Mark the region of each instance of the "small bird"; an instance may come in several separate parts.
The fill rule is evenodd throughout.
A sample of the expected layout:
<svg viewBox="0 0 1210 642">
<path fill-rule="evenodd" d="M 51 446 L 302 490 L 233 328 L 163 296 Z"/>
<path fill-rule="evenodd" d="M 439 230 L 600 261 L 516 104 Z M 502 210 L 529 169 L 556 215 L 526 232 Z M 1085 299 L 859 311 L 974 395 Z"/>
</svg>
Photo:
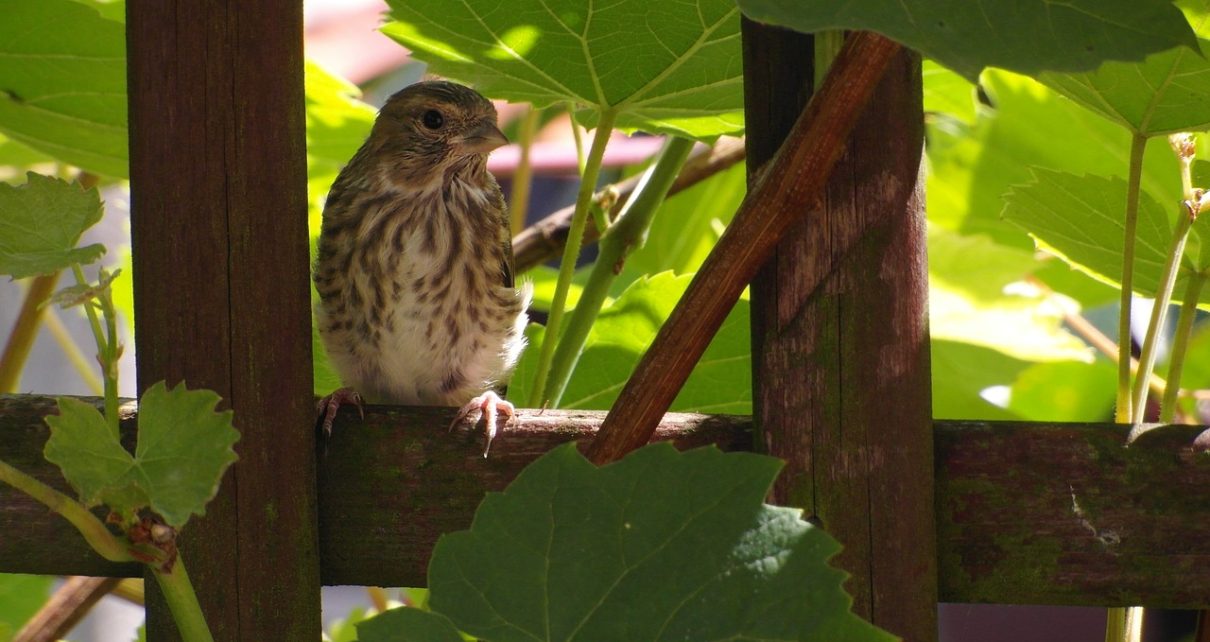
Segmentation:
<svg viewBox="0 0 1210 642">
<path fill-rule="evenodd" d="M 502 191 L 486 167 L 487 153 L 509 142 L 497 126 L 497 115 L 493 104 L 471 88 L 447 81 L 424 81 L 409 86 L 391 96 L 378 115 L 367 140 L 339 174 L 326 199 L 313 278 L 318 293 L 317 324 L 329 358 L 346 386 L 318 402 L 324 428 L 329 434 L 340 403 L 368 401 L 377 403 L 461 406 L 450 429 L 479 410 L 486 426 L 484 457 L 496 432 L 497 414 L 513 417 L 513 406 L 498 395 L 523 350 L 531 285 L 515 286 L 510 230 Z"/>
</svg>

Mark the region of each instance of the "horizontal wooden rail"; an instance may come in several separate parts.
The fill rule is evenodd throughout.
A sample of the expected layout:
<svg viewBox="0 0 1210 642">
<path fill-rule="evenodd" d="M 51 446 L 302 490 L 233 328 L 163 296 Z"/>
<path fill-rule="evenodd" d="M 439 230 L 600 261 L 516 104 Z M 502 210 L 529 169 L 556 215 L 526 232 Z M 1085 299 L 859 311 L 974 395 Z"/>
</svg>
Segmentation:
<svg viewBox="0 0 1210 642">
<path fill-rule="evenodd" d="M 1126 427 L 1104 424 L 1060 424 L 938 421 L 935 425 L 937 516 L 941 600 L 946 601 L 1110 606 L 1133 604 L 1177 608 L 1210 608 L 1210 457 L 1194 455 L 1187 446 L 1199 428 L 1173 425 L 1150 432 L 1138 445 L 1123 448 Z M 484 490 L 501 490 L 527 463 L 561 442 L 590 440 L 605 413 L 521 410 L 518 422 L 493 444 L 491 458 L 481 459 L 480 437 L 467 431 L 451 435 L 444 432 L 452 410 L 436 408 L 370 408 L 363 423 L 351 412 L 342 412 L 333 435 L 318 452 L 322 575 L 324 584 L 423 586 L 426 560 L 438 534 L 467 527 Z M 5 486 L 0 489 L 0 572 L 125 576 L 141 575 L 135 566 L 109 563 L 92 554 L 64 520 Z M 48 433 L 41 417 L 54 409 L 52 399 L 37 396 L 0 396 L 0 457 L 59 489 L 66 488 L 57 471 L 40 457 Z M 715 444 L 727 451 L 750 447 L 750 417 L 669 414 L 656 435 L 683 447 Z M 123 424 L 124 435 L 133 436 L 133 416 Z M 263 537 L 275 537 L 267 523 Z"/>
</svg>

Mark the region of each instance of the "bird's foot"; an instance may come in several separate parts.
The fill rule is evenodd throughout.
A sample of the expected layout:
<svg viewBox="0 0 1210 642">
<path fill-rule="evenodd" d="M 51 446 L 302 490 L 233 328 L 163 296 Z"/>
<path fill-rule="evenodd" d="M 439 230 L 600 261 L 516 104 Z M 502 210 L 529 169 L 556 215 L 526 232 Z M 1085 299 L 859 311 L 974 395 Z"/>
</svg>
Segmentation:
<svg viewBox="0 0 1210 642">
<path fill-rule="evenodd" d="M 485 427 L 485 444 L 483 456 L 487 458 L 491 444 L 498 431 L 498 426 L 506 425 L 515 417 L 515 410 L 513 405 L 492 391 L 488 391 L 474 398 L 459 409 L 449 427 L 451 431 L 476 411 L 480 411 Z M 498 423 L 498 415 L 506 416 L 502 424 Z"/>
<path fill-rule="evenodd" d="M 322 425 L 325 435 L 330 436 L 332 432 L 333 423 L 341 404 L 355 404 L 363 422 L 365 418 L 361 395 L 353 389 L 348 387 L 343 387 L 320 399 L 317 404 L 317 412 L 323 419 Z"/>
</svg>

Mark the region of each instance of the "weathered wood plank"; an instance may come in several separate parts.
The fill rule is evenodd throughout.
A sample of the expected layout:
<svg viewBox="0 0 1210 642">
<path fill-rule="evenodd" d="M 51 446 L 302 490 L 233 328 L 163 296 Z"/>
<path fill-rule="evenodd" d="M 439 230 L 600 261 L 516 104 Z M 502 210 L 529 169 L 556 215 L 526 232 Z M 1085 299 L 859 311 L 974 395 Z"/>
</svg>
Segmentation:
<svg viewBox="0 0 1210 642">
<path fill-rule="evenodd" d="M 237 448 L 242 461 L 226 476 L 219 495 L 180 543 L 213 634 L 218 640 L 319 639 L 319 581 L 313 433 L 294 429 L 313 416 L 310 344 L 310 319 L 302 48 L 302 3 L 298 0 L 232 0 L 204 3 L 175 0 L 132 0 L 127 6 L 133 254 L 139 390 L 161 379 L 214 389 L 234 411 L 242 436 Z M 149 590 L 149 634 L 154 642 L 176 639 L 174 628 L 154 590 Z"/>
<path fill-rule="evenodd" d="M 1127 428 L 1103 424 L 1023 424 L 937 421 L 934 428 L 940 597 L 942 601 L 1105 606 L 1135 604 L 1174 608 L 1210 607 L 1210 458 L 1191 454 L 1187 445 L 1199 427 L 1166 426 L 1129 449 L 1123 448 Z M 574 439 L 587 443 L 603 417 L 603 412 L 521 411 L 519 423 L 493 443 L 491 458 L 482 460 L 480 436 L 468 433 L 446 434 L 449 409 L 369 407 L 364 424 L 351 412 L 341 413 L 334 437 L 319 452 L 322 575 L 324 584 L 424 585 L 424 564 L 439 533 L 467 526 L 484 490 L 501 490 L 524 465 L 556 445 Z M 65 521 L 8 487 L 0 486 L 0 572 L 129 576 L 139 574 L 138 566 L 109 564 L 93 554 Z M 0 396 L 0 452 L 7 461 L 62 490 L 67 490 L 56 469 L 40 457 L 48 432 L 40 417 L 54 408 L 47 397 Z M 686 448 L 713 442 L 726 450 L 750 449 L 751 418 L 669 414 L 657 435 Z M 122 428 L 129 438 L 134 425 L 128 420 Z M 1073 492 L 1083 517 L 1073 509 Z"/>
<path fill-rule="evenodd" d="M 758 445 L 789 463 L 773 493 L 773 502 L 802 508 L 847 545 L 835 563 L 851 574 L 846 586 L 854 598 L 855 612 L 906 640 L 936 639 L 936 580 L 929 366 L 923 187 L 919 180 L 924 138 L 919 55 L 905 50 L 896 55 L 848 139 L 847 146 L 829 178 L 824 199 L 807 207 L 752 283 L 753 379 Z M 753 168 L 774 155 L 812 92 L 814 38 L 745 20 L 743 24 L 749 182 L 758 180 Z"/>
</svg>

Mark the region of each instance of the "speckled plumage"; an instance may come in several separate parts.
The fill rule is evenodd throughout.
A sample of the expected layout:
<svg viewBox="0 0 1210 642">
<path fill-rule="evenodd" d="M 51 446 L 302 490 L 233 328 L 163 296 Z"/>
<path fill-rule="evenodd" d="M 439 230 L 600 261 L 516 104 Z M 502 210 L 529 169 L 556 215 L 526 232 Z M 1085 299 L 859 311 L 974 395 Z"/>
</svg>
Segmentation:
<svg viewBox="0 0 1210 642">
<path fill-rule="evenodd" d="M 507 141 L 496 127 L 496 111 L 490 102 L 466 86 L 432 80 L 410 86 L 392 96 L 381 111 L 367 140 L 338 176 L 327 198 L 313 278 L 320 298 L 317 308 L 318 328 L 331 361 L 345 383 L 373 403 L 459 405 L 505 383 L 523 347 L 529 288 L 515 288 L 508 221 L 501 189 L 486 168 L 487 152 Z"/>
</svg>

